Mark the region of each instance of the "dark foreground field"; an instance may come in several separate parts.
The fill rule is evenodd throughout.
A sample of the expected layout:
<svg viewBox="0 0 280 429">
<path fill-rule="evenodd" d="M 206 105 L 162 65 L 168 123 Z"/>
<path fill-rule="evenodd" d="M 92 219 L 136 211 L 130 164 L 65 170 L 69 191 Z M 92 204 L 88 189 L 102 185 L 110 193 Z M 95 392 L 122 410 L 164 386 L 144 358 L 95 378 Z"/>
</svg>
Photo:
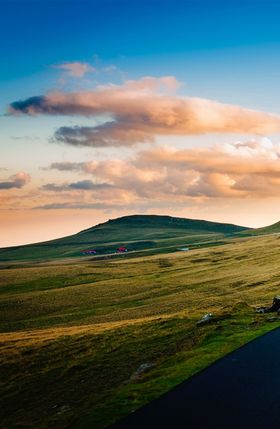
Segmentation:
<svg viewBox="0 0 280 429">
<path fill-rule="evenodd" d="M 268 316 L 255 314 L 253 306 L 270 303 L 274 295 L 280 293 L 279 236 L 274 235 L 265 237 L 239 238 L 226 245 L 169 254 L 99 261 L 92 258 L 59 260 L 42 263 L 28 262 L 3 262 L 0 269 L 1 347 L 1 404 L 3 428 L 90 428 L 101 429 L 140 406 L 163 393 L 225 354 L 257 336 L 274 328 L 280 324 L 278 320 L 271 322 Z M 208 311 L 216 315 L 212 324 L 197 326 L 196 322 Z"/>
</svg>

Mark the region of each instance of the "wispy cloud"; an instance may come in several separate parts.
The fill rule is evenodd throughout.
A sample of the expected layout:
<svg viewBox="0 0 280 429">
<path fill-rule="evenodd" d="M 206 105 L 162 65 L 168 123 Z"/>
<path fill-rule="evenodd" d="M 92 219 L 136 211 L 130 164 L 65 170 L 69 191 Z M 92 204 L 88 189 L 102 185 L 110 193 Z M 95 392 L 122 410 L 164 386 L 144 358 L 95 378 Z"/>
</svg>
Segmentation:
<svg viewBox="0 0 280 429">
<path fill-rule="evenodd" d="M 7 190 L 17 188 L 17 189 L 21 188 L 27 184 L 31 179 L 29 175 L 30 174 L 28 174 L 24 172 L 20 172 L 16 174 L 11 176 L 6 180 L 4 181 L 0 181 L 0 190 Z"/>
<path fill-rule="evenodd" d="M 131 146 L 140 142 L 153 142 L 154 136 L 142 130 L 131 129 L 129 124 L 121 124 L 117 122 L 106 122 L 105 124 L 93 127 L 86 126 L 78 127 L 80 126 L 70 127 L 61 127 L 55 132 L 53 141 L 61 143 L 65 143 L 74 146 L 106 147 L 115 146 Z"/>
<path fill-rule="evenodd" d="M 40 205 L 33 208 L 35 210 L 52 210 L 73 209 L 95 209 L 99 210 L 102 209 L 102 210 L 106 209 L 106 208 L 106 205 L 99 203 L 82 203 L 84 202 L 78 203 L 68 202 L 64 202 L 62 203 L 53 203 Z M 116 207 L 112 205 L 112 206 L 107 207 L 108 208 L 114 208 Z"/>
<path fill-rule="evenodd" d="M 218 133 L 258 134 L 263 135 L 280 132 L 280 116 L 252 110 L 238 106 L 225 104 L 212 100 L 178 96 L 173 94 L 180 83 L 172 76 L 159 78 L 145 77 L 136 81 L 127 81 L 122 85 L 114 85 L 100 86 L 91 91 L 71 93 L 56 92 L 43 96 L 38 96 L 13 102 L 9 110 L 11 114 L 23 114 L 74 115 L 93 116 L 108 115 L 113 119 L 101 125 L 89 127 L 62 127 L 57 130 L 54 137 L 56 141 L 78 146 L 89 146 L 98 147 L 119 145 L 128 146 L 142 142 L 152 142 L 157 135 L 193 135 L 213 132 Z"/>
<path fill-rule="evenodd" d="M 95 72 L 96 70 L 94 67 L 87 63 L 83 62 L 63 62 L 65 63 L 58 64 L 54 66 L 54 67 L 63 71 L 67 74 L 72 77 L 79 78 L 84 77 L 87 73 L 91 72 Z"/>
<path fill-rule="evenodd" d="M 41 190 L 55 192 L 62 192 L 72 190 L 81 191 L 85 191 L 100 190 L 113 187 L 112 186 L 112 185 L 108 183 L 94 183 L 93 181 L 89 180 L 83 180 L 79 181 L 70 183 L 66 183 L 61 185 L 53 183 L 49 183 L 41 186 Z"/>
<path fill-rule="evenodd" d="M 36 141 L 40 140 L 40 137 L 38 136 L 32 135 L 34 136 L 30 135 L 24 135 L 20 136 L 11 136 L 10 138 L 13 140 L 21 140 Z"/>
<path fill-rule="evenodd" d="M 75 171 L 73 170 L 79 171 L 84 164 L 85 163 L 79 162 L 54 162 L 48 167 L 42 169 L 56 169 L 62 171 Z"/>
</svg>

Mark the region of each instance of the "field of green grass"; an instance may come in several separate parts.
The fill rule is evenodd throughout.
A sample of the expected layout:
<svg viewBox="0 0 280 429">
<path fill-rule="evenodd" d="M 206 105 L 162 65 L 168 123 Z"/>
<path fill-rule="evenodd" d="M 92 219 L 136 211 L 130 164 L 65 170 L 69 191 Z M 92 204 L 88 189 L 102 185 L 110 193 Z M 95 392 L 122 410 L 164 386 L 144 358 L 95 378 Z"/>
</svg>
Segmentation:
<svg viewBox="0 0 280 429">
<path fill-rule="evenodd" d="M 275 295 L 280 293 L 280 268 L 279 261 L 280 239 L 274 235 L 233 239 L 228 244 L 191 250 L 187 252 L 176 252 L 118 259 L 70 258 L 45 261 L 7 261 L 0 263 L 1 364 L 1 404 L 3 429 L 18 428 L 50 428 L 101 429 L 140 406 L 155 398 L 225 354 L 259 335 L 280 325 L 279 321 L 270 322 L 268 315 L 256 314 L 253 307 L 270 303 Z M 197 326 L 197 321 L 208 311 L 216 316 L 212 324 Z"/>
</svg>

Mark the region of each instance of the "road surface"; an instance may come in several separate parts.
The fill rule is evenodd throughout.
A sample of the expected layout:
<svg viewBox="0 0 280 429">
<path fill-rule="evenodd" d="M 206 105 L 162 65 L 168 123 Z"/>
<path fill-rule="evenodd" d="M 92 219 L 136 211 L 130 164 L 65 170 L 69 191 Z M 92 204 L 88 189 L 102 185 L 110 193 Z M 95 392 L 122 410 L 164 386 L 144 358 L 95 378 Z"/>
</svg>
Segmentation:
<svg viewBox="0 0 280 429">
<path fill-rule="evenodd" d="M 178 429 L 280 429 L 280 327 L 238 349 L 189 379 L 159 398 L 146 405 L 112 426 L 111 429 Z"/>
</svg>

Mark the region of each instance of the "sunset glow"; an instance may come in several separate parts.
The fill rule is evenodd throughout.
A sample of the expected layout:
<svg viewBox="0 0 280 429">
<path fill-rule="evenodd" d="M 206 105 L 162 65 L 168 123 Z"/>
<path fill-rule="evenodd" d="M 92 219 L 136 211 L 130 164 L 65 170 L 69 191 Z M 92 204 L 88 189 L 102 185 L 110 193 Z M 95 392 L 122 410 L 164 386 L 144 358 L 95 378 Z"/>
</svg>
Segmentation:
<svg viewBox="0 0 280 429">
<path fill-rule="evenodd" d="M 211 10 L 204 2 L 179 2 L 170 9 L 167 3 L 136 1 L 134 8 L 126 2 L 96 1 L 80 3 L 63 0 L 57 2 L 25 1 L 25 9 L 19 1 L 1 3 L 1 33 L 3 39 L 9 25 L 14 28 L 3 54 L 8 61 L 1 71 L 1 86 L 0 241 L 0 247 L 46 240 L 73 233 L 111 218 L 134 213 L 164 214 L 234 223 L 249 226 L 264 226 L 280 220 L 280 157 L 279 54 L 280 34 L 276 17 L 280 8 L 275 2 L 268 7 L 257 2 L 237 3 L 231 14 L 224 3 L 214 2 Z M 54 17 L 43 27 L 39 26 L 46 15 Z M 59 28 L 62 15 L 69 24 Z M 213 18 L 219 19 L 220 25 L 213 26 Z M 14 22 L 13 8 L 19 8 Z"/>
</svg>

